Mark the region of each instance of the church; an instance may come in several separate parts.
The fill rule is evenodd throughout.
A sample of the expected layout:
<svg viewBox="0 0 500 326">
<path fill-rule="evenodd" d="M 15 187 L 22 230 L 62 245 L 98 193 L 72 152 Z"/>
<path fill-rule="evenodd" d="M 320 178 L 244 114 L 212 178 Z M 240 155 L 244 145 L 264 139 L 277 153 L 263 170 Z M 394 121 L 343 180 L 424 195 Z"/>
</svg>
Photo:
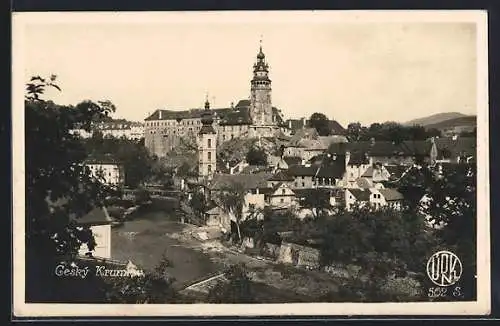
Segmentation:
<svg viewBox="0 0 500 326">
<path fill-rule="evenodd" d="M 261 45 L 253 67 L 253 76 L 251 83 L 249 99 L 242 99 L 235 105 L 224 108 L 211 108 L 212 122 L 215 133 L 216 142 L 221 143 L 237 137 L 271 137 L 287 129 L 281 111 L 272 106 L 271 89 L 271 81 L 269 77 L 269 67 Z M 202 120 L 207 108 L 194 108 L 186 110 L 157 110 L 145 119 L 144 131 L 145 145 L 151 153 L 159 157 L 163 157 L 185 139 L 196 139 L 203 126 Z"/>
</svg>

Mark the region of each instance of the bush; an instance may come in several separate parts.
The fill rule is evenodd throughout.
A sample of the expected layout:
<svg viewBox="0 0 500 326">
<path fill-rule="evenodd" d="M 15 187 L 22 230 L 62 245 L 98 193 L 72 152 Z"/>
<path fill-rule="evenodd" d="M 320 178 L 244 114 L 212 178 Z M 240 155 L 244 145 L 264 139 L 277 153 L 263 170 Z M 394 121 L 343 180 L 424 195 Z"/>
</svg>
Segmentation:
<svg viewBox="0 0 500 326">
<path fill-rule="evenodd" d="M 263 149 L 259 149 L 254 147 L 252 147 L 248 152 L 246 156 L 246 160 L 248 164 L 253 165 L 266 165 L 267 163 L 267 155 Z"/>
</svg>

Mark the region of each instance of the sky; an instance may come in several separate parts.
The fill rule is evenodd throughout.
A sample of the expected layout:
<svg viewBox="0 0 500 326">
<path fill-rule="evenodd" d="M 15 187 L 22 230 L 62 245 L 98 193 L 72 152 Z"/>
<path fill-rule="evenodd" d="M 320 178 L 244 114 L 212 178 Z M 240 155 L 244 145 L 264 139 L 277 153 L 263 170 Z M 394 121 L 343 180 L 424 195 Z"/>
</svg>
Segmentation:
<svg viewBox="0 0 500 326">
<path fill-rule="evenodd" d="M 249 97 L 252 68 L 258 52 L 260 40 L 270 68 L 273 105 L 281 109 L 286 118 L 308 117 L 315 112 L 320 112 L 346 126 L 350 122 L 358 121 L 364 124 L 387 121 L 405 121 L 442 112 L 458 112 L 476 115 L 477 79 L 476 27 L 474 23 L 461 22 L 375 21 L 353 23 L 333 20 L 303 21 L 268 19 L 225 19 L 228 15 L 213 19 L 189 19 L 138 21 L 130 23 L 123 19 L 114 21 L 111 17 L 99 20 L 81 19 L 58 21 L 34 21 L 24 26 L 23 51 L 24 77 L 26 81 L 33 75 L 56 75 L 62 92 L 50 92 L 46 95 L 59 104 L 76 104 L 84 100 L 109 100 L 117 106 L 115 117 L 141 121 L 157 109 L 179 110 L 202 107 L 207 93 L 213 107 L 229 107 L 231 103 Z"/>
</svg>

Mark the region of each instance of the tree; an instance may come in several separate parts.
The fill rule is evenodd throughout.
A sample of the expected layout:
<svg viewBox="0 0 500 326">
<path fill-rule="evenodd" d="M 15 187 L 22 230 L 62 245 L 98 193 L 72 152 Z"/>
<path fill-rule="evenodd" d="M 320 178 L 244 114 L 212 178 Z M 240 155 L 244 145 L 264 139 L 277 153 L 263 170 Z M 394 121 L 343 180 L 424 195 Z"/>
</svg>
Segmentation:
<svg viewBox="0 0 500 326">
<path fill-rule="evenodd" d="M 364 128 L 366 127 L 362 127 L 361 123 L 357 122 L 353 123 L 349 123 L 347 127 L 347 136 L 350 141 L 359 141 L 364 133 Z"/>
<path fill-rule="evenodd" d="M 329 119 L 322 113 L 316 113 L 318 112 L 311 114 L 309 121 L 309 126 L 316 129 L 320 137 L 321 136 L 326 136 L 330 135 L 331 132 L 329 124 Z"/>
<path fill-rule="evenodd" d="M 320 218 L 324 216 L 324 213 L 332 207 L 330 204 L 330 196 L 328 192 L 321 189 L 311 189 L 305 193 L 304 197 L 300 201 L 300 205 L 305 208 L 311 209 L 312 212 L 315 218 Z"/>
<path fill-rule="evenodd" d="M 262 166 L 267 164 L 267 155 L 264 149 L 253 147 L 251 147 L 247 153 L 246 156 L 246 160 L 249 165 L 262 165 Z"/>
<path fill-rule="evenodd" d="M 60 90 L 59 86 L 55 85 L 55 76 L 45 79 L 38 76 L 32 78 L 28 84 L 25 99 L 26 206 L 25 211 L 26 227 L 25 231 L 26 245 L 26 302 L 109 302 L 107 297 L 112 290 L 121 291 L 121 289 L 105 287 L 102 279 L 89 272 L 89 276 L 84 279 L 56 277 L 53 269 L 59 265 L 69 266 L 79 261 L 77 254 L 80 246 L 86 244 L 91 251 L 96 244 L 90 228 L 78 226 L 73 218 L 81 217 L 97 206 L 101 206 L 112 190 L 93 179 L 83 163 L 87 156 L 87 152 L 80 138 L 70 132 L 75 128 L 82 128 L 89 131 L 94 119 L 105 116 L 116 109 L 107 101 L 95 103 L 90 101 L 85 101 L 75 106 L 63 106 L 41 99 L 46 87 L 53 87 Z M 168 283 L 161 286 L 156 285 L 157 290 L 168 291 Z M 120 292 L 124 299 L 127 295 Z"/>
<path fill-rule="evenodd" d="M 419 215 L 407 210 L 400 211 L 391 209 L 374 210 L 369 207 L 359 207 L 350 212 L 345 212 L 328 220 L 322 236 L 321 258 L 323 266 L 335 263 L 342 263 L 346 265 L 354 265 L 360 267 L 363 274 L 358 277 L 367 279 L 363 286 L 364 295 L 370 300 L 380 300 L 380 284 L 384 284 L 391 275 L 400 276 L 406 276 L 407 272 L 412 271 L 419 273 L 425 272 L 425 265 L 428 258 L 437 244 L 425 223 L 424 215 Z"/>
<path fill-rule="evenodd" d="M 208 205 L 205 194 L 199 191 L 197 191 L 193 193 L 189 203 L 194 212 L 200 220 L 204 220 L 204 213 L 205 213 L 208 206 Z"/>
<path fill-rule="evenodd" d="M 113 110 L 113 106 L 102 106 L 88 100 L 75 106 L 62 106 L 40 99 L 48 86 L 60 90 L 59 86 L 55 85 L 55 75 L 48 80 L 38 76 L 32 78 L 28 84 L 25 103 L 26 203 L 26 279 L 40 284 L 41 288 L 27 286 L 27 298 L 34 297 L 46 291 L 42 286 L 50 284 L 37 278 L 42 275 L 46 275 L 47 265 L 61 257 L 74 257 L 82 244 L 87 244 L 92 251 L 94 243 L 91 231 L 87 228 L 80 229 L 72 217 L 82 217 L 93 207 L 101 205 L 104 198 L 108 195 L 110 190 L 98 182 L 94 181 L 89 172 L 82 163 L 86 156 L 86 152 L 78 137 L 69 132 L 76 126 L 89 130 L 93 117 L 101 115 L 105 115 Z"/>
<path fill-rule="evenodd" d="M 122 139 L 111 137 L 102 138 L 97 135 L 84 141 L 86 149 L 89 155 L 100 157 L 109 155 L 124 165 L 125 179 L 125 185 L 132 188 L 135 188 L 150 178 L 161 177 L 161 168 L 149 153 L 145 146 L 137 142 L 126 139 Z"/>
<path fill-rule="evenodd" d="M 226 282 L 220 283 L 210 290 L 208 297 L 209 302 L 214 303 L 251 303 L 255 302 L 251 287 L 251 281 L 247 274 L 245 265 L 240 264 L 238 265 L 233 265 L 226 270 L 224 274 L 228 281 Z"/>
<path fill-rule="evenodd" d="M 243 207 L 245 200 L 246 191 L 243 185 L 237 182 L 234 182 L 228 185 L 227 185 L 217 192 L 215 200 L 221 207 L 227 211 L 231 219 L 231 220 L 235 222 L 237 228 L 238 240 L 240 241 L 242 240 L 240 226 L 243 217 L 242 215 Z"/>
<path fill-rule="evenodd" d="M 104 286 L 106 290 L 106 301 L 112 303 L 139 304 L 147 304 L 175 303 L 179 298 L 172 285 L 173 279 L 168 278 L 167 268 L 172 266 L 164 254 L 158 265 L 152 271 L 148 271 L 140 276 L 133 276 L 128 278 L 124 277 L 113 277 L 106 281 Z"/>
<path fill-rule="evenodd" d="M 462 163 L 442 166 L 438 165 L 433 167 L 415 167 L 398 182 L 399 189 L 406 196 L 411 196 L 413 202 L 409 204 L 411 209 L 426 216 L 429 221 L 435 225 L 443 226 L 435 232 L 439 237 L 441 246 L 455 252 L 461 259 L 464 271 L 460 282 L 465 285 L 461 287 L 466 291 L 465 298 L 474 299 L 476 284 L 475 278 L 476 270 L 476 245 L 477 241 L 476 234 L 477 226 L 476 193 L 477 189 L 476 182 L 476 168 L 474 164 Z"/>
</svg>

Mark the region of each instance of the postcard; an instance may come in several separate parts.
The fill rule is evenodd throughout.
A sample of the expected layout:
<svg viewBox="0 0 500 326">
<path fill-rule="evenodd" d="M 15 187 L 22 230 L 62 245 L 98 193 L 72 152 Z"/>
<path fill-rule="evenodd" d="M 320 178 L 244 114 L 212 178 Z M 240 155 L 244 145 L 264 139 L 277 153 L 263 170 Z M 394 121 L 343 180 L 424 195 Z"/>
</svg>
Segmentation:
<svg viewBox="0 0 500 326">
<path fill-rule="evenodd" d="M 17 317 L 276 316 L 391 315 L 487 315 L 490 311 L 490 231 L 487 13 L 483 11 L 442 11 L 403 11 L 47 12 L 13 14 L 13 280 L 13 314 Z"/>
</svg>

